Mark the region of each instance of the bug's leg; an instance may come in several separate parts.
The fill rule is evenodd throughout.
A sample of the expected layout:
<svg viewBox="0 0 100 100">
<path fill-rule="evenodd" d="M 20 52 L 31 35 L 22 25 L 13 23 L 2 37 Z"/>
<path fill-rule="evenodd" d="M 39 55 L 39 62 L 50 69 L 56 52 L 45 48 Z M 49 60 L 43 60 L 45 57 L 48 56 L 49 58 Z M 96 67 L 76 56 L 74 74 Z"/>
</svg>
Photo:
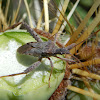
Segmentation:
<svg viewBox="0 0 100 100">
<path fill-rule="evenodd" d="M 22 22 L 18 22 L 20 23 L 17 23 L 5 29 L 6 30 L 0 31 L 1 32 L 3 32 L 10 29 L 13 29 L 19 25 L 23 23 Z"/>
<path fill-rule="evenodd" d="M 68 53 L 79 62 L 85 70 L 89 72 L 88 70 L 84 65 L 83 63 L 82 65 L 82 63 L 78 58 L 73 55 L 74 54 Z M 77 64 L 78 64 L 78 63 L 77 62 Z"/>
<path fill-rule="evenodd" d="M 29 67 L 25 70 L 23 72 L 14 74 L 2 76 L 0 76 L 0 78 L 13 76 L 24 74 L 26 74 L 32 71 L 42 63 L 39 61 L 38 61 L 34 63 Z"/>
<path fill-rule="evenodd" d="M 48 58 L 50 62 L 51 67 L 52 67 L 49 78 L 49 88 L 50 86 L 50 80 L 53 69 L 54 66 L 53 65 L 52 61 L 48 56 Z"/>
<path fill-rule="evenodd" d="M 74 54 L 69 53 L 69 55 L 70 55 L 74 58 L 80 63 L 81 63 L 83 67 L 84 67 L 84 66 L 78 58 L 73 55 Z"/>
<path fill-rule="evenodd" d="M 65 61 L 74 63 L 75 61 L 70 59 L 58 57 L 59 56 L 53 56 L 62 60 L 66 60 Z"/>
<path fill-rule="evenodd" d="M 15 76 L 23 74 L 26 74 L 23 72 L 19 73 L 13 74 L 8 75 L 0 76 L 0 78 L 6 77 Z"/>
<path fill-rule="evenodd" d="M 9 29 L 12 29 L 16 27 L 21 24 L 22 24 L 25 29 L 33 36 L 33 39 L 34 37 L 37 42 L 42 42 L 41 38 L 38 36 L 38 35 L 27 23 L 23 22 L 18 22 L 20 23 L 17 23 L 4 30 L 5 31 Z"/>
<path fill-rule="evenodd" d="M 41 63 L 41 61 L 38 61 L 34 63 L 23 72 L 26 73 L 26 74 L 32 71 L 38 67 Z"/>
<path fill-rule="evenodd" d="M 42 42 L 42 40 L 39 36 L 27 23 L 23 22 L 22 23 L 23 26 L 26 30 L 27 28 L 27 30 L 33 37 L 33 39 L 34 37 L 37 42 Z"/>
</svg>

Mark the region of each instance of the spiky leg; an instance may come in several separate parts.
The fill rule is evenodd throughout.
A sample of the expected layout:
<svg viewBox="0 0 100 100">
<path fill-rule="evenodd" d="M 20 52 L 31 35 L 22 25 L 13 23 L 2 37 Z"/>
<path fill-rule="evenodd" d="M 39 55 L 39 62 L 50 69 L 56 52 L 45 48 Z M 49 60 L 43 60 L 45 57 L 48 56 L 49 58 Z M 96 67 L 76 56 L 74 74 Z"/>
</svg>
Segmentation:
<svg viewBox="0 0 100 100">
<path fill-rule="evenodd" d="M 26 74 L 32 71 L 42 63 L 39 61 L 38 61 L 34 63 L 29 67 L 25 70 L 23 72 L 14 74 L 2 76 L 0 76 L 0 78 L 13 76 L 24 74 Z"/>
<path fill-rule="evenodd" d="M 23 23 L 22 22 L 18 22 L 20 23 L 17 23 L 5 29 L 6 30 L 0 31 L 1 32 L 3 32 L 8 30 L 13 29 L 19 25 Z"/>
<path fill-rule="evenodd" d="M 74 54 L 69 53 L 69 55 L 70 55 L 74 58 L 80 63 L 81 63 L 83 67 L 84 67 L 84 66 L 78 58 L 73 55 Z"/>
<path fill-rule="evenodd" d="M 38 35 L 27 23 L 23 22 L 22 23 L 23 26 L 26 30 L 27 28 L 27 30 L 33 37 L 33 39 L 34 37 L 37 42 L 42 42 L 42 40 Z"/>
<path fill-rule="evenodd" d="M 49 80 L 49 88 L 50 86 L 50 81 L 53 69 L 54 66 L 53 65 L 52 60 L 48 57 L 49 60 L 52 68 L 50 73 Z"/>
<path fill-rule="evenodd" d="M 37 42 L 42 42 L 42 40 L 38 35 L 27 23 L 23 22 L 18 22 L 20 23 L 17 23 L 4 30 L 5 31 L 9 29 L 12 29 L 16 27 L 21 24 L 22 24 L 25 29 L 33 36 L 33 39 L 34 37 Z"/>
<path fill-rule="evenodd" d="M 85 64 L 81 64 L 83 63 L 76 57 L 70 53 L 70 55 L 78 61 L 87 72 L 89 72 L 88 69 L 83 65 Z M 77 62 L 76 64 L 79 66 Z"/>
</svg>

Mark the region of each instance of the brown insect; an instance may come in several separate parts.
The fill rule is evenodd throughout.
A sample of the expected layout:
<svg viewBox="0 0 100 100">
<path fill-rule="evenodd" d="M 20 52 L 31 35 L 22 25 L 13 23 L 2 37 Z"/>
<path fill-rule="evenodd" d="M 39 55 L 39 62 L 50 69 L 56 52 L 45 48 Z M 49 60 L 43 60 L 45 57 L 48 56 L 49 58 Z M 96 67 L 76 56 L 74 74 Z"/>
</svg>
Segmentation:
<svg viewBox="0 0 100 100">
<path fill-rule="evenodd" d="M 29 25 L 24 22 L 19 22 L 21 23 L 14 24 L 13 26 L 9 27 L 9 29 L 14 28 L 20 24 L 22 24 L 24 28 L 26 28 L 29 33 L 34 37 L 37 42 L 30 42 L 22 46 L 17 49 L 17 52 L 21 54 L 35 56 L 33 57 L 38 57 L 38 61 L 34 63 L 25 70 L 23 72 L 9 75 L 1 76 L 0 77 L 0 78 L 5 77 L 13 76 L 22 74 L 26 74 L 30 72 L 40 65 L 41 63 L 42 58 L 48 58 L 50 62 L 52 68 L 51 71 L 49 78 L 49 88 L 50 86 L 50 79 L 52 72 L 53 68 L 53 64 L 51 59 L 49 58 L 52 56 L 53 56 L 66 61 L 69 62 L 76 62 L 73 60 L 65 58 L 61 58 L 56 55 L 58 54 L 62 54 L 60 55 L 65 54 L 70 54 L 69 50 L 76 46 L 76 44 L 74 43 L 70 45 L 65 48 L 63 47 L 64 48 L 59 48 L 55 45 L 56 39 L 56 35 L 54 41 L 48 40 L 47 42 L 43 42 L 36 32 L 31 28 L 30 29 Z"/>
</svg>

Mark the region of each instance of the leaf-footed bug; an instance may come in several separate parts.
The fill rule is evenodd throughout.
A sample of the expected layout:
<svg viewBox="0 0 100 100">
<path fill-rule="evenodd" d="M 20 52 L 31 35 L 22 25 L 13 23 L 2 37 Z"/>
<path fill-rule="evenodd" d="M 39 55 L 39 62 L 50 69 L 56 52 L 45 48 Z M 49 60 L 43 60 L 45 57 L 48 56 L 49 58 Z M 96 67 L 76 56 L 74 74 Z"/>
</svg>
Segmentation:
<svg viewBox="0 0 100 100">
<path fill-rule="evenodd" d="M 16 24 L 15 24 L 12 26 L 7 29 L 9 29 L 14 28 L 20 24 L 22 24 L 25 29 L 27 29 L 27 30 L 33 37 L 38 42 L 30 42 L 22 46 L 17 49 L 17 52 L 21 54 L 35 56 L 33 57 L 38 57 L 38 61 L 34 63 L 25 70 L 23 72 L 9 75 L 1 76 L 0 77 L 0 78 L 5 77 L 14 76 L 24 74 L 26 74 L 30 72 L 40 65 L 41 63 L 42 58 L 48 58 L 50 62 L 52 68 L 51 71 L 49 78 L 49 88 L 50 86 L 50 79 L 52 72 L 53 68 L 53 64 L 51 59 L 49 58 L 52 56 L 56 57 L 63 60 L 70 62 L 76 62 L 70 59 L 65 58 L 61 58 L 56 55 L 58 54 L 62 54 L 60 55 L 65 54 L 70 54 L 69 50 L 76 46 L 76 44 L 74 43 L 70 45 L 65 48 L 63 47 L 64 48 L 59 48 L 55 45 L 56 39 L 56 35 L 54 41 L 48 40 L 47 42 L 43 42 L 42 40 L 38 35 L 33 29 L 29 27 L 29 25 L 24 22 L 20 22 Z"/>
</svg>

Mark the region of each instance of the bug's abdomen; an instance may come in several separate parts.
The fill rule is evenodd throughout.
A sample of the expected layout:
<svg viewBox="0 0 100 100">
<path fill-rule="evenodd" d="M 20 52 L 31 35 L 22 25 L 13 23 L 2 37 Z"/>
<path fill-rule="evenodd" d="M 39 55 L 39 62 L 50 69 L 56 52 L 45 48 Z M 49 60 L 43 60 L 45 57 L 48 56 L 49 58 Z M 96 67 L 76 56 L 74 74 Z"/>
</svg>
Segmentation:
<svg viewBox="0 0 100 100">
<path fill-rule="evenodd" d="M 30 46 L 31 45 L 26 44 L 22 46 L 17 49 L 17 52 L 21 54 L 27 54 L 25 53 L 33 48 Z"/>
<path fill-rule="evenodd" d="M 40 49 L 34 48 L 29 45 L 26 44 L 18 48 L 17 52 L 21 54 L 34 56 L 35 57 L 40 57 L 42 52 L 42 50 Z"/>
</svg>

